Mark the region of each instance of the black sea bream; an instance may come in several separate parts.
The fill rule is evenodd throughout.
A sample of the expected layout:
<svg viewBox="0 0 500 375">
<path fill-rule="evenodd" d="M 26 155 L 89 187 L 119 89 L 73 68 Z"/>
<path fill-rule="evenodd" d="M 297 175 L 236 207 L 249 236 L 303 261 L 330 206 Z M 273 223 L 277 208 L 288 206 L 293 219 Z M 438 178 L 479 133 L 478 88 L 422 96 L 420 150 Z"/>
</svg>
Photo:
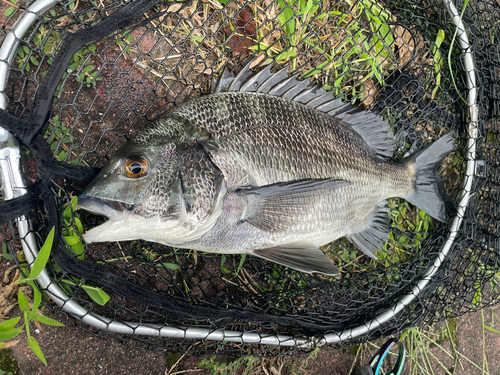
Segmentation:
<svg viewBox="0 0 500 375">
<path fill-rule="evenodd" d="M 275 74 L 268 68 L 253 74 L 247 66 L 234 78 L 225 72 L 211 94 L 187 102 L 166 112 L 156 120 L 149 123 L 127 144 L 116 153 L 79 199 L 79 207 L 107 217 L 109 221 L 85 233 L 86 242 L 119 241 L 142 239 L 182 248 L 222 254 L 252 254 L 307 273 L 337 274 L 338 270 L 318 247 L 345 236 L 371 258 L 387 238 L 389 218 L 386 198 L 402 197 L 442 222 L 446 215 L 436 170 L 441 161 L 454 147 L 453 134 L 447 134 L 425 149 L 398 162 L 388 162 L 394 150 L 393 134 L 387 123 L 373 113 L 356 109 L 309 83 L 287 75 L 285 68 Z"/>
</svg>

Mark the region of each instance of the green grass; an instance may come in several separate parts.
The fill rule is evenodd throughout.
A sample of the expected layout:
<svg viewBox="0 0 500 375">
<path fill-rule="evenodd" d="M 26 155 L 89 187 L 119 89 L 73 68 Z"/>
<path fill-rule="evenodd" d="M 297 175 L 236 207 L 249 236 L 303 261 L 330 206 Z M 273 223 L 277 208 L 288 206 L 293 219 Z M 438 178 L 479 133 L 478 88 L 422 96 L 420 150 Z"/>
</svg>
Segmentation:
<svg viewBox="0 0 500 375">
<path fill-rule="evenodd" d="M 318 76 L 322 71 L 324 87 L 347 100 L 359 103 L 376 93 L 374 86 L 384 85 L 386 76 L 395 68 L 394 43 L 397 36 L 389 24 L 391 16 L 371 0 L 344 3 L 350 7 L 346 13 L 340 5 L 331 5 L 326 9 L 327 2 L 322 0 L 279 0 L 269 7 L 263 0 L 258 0 L 245 9 L 253 12 L 250 22 L 254 24 L 256 31 L 249 49 L 254 56 L 256 63 L 268 64 L 275 61 L 281 64 L 289 64 L 292 71 L 300 67 L 304 77 Z M 242 33 L 229 18 L 236 17 L 238 11 L 237 7 L 244 8 L 245 2 L 232 1 L 233 6 L 222 10 L 213 0 L 195 9 L 187 6 L 179 10 L 180 4 L 173 5 L 183 19 L 177 25 L 168 25 L 158 19 L 152 19 L 151 24 L 162 39 L 176 30 L 175 37 L 168 39 L 173 51 L 162 61 L 143 55 L 130 39 L 119 48 L 128 48 L 128 55 L 132 61 L 137 61 L 137 66 L 151 73 L 153 79 L 161 80 L 168 86 L 184 76 L 188 83 L 194 83 L 191 79 L 195 72 L 205 73 L 208 67 L 218 71 L 225 64 L 230 53 L 227 43 L 230 38 L 252 38 Z M 223 30 L 222 25 L 229 25 L 233 33 L 227 36 L 223 31 L 214 32 L 210 30 Z M 189 54 L 180 67 L 175 64 L 185 54 Z M 168 66 L 175 66 L 175 74 L 168 71 Z M 167 9 L 172 4 L 164 3 L 161 9 Z M 196 63 L 203 60 L 202 64 Z"/>
<path fill-rule="evenodd" d="M 486 348 L 489 344 L 485 339 L 485 334 L 486 330 L 490 329 L 485 322 L 484 312 L 482 309 L 481 314 L 482 325 L 481 338 L 474 343 L 466 342 L 458 343 L 456 337 L 461 328 L 457 323 L 456 318 L 450 319 L 441 324 L 439 329 L 436 325 L 426 328 L 417 327 L 406 330 L 402 334 L 406 341 L 408 360 L 409 375 L 455 375 L 463 373 L 465 365 L 477 374 L 485 375 L 490 374 L 488 367 L 488 361 L 486 355 Z M 467 357 L 460 348 L 467 346 L 469 350 L 479 345 L 482 347 L 482 360 L 480 364 Z M 499 323 L 498 315 L 491 309 L 492 317 L 493 315 Z"/>
</svg>

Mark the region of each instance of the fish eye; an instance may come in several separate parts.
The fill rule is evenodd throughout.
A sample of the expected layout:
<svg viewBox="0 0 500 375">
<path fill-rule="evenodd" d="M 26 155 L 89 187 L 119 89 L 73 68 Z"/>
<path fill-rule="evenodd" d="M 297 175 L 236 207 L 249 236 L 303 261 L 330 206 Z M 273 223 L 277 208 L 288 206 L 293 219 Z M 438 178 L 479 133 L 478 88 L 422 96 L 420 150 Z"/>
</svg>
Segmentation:
<svg viewBox="0 0 500 375">
<path fill-rule="evenodd" d="M 131 156 L 125 161 L 124 168 L 125 175 L 131 178 L 138 178 L 143 176 L 147 173 L 149 169 L 149 165 L 148 161 L 144 158 L 140 156 Z"/>
</svg>

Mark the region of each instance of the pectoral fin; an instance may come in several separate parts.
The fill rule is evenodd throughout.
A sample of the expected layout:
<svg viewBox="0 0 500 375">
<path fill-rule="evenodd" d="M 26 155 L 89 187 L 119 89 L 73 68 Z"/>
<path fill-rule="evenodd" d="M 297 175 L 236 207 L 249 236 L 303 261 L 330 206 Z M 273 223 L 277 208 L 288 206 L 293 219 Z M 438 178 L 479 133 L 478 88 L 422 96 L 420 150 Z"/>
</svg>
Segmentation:
<svg viewBox="0 0 500 375">
<path fill-rule="evenodd" d="M 384 201 L 375 207 L 373 214 L 365 230 L 357 233 L 346 236 L 349 241 L 353 243 L 366 255 L 372 258 L 377 259 L 375 252 L 381 248 L 383 243 L 387 240 L 390 221 L 389 216 L 389 208 L 386 206 L 388 201 Z"/>
<path fill-rule="evenodd" d="M 274 184 L 261 187 L 242 190 L 238 190 L 237 193 L 244 201 L 246 205 L 246 213 L 242 220 L 248 222 L 258 228 L 267 232 L 278 233 L 291 229 L 307 216 L 311 211 L 315 209 L 315 204 L 327 194 L 332 194 L 342 186 L 350 183 L 342 180 L 323 179 L 325 180 L 305 180 Z"/>
<path fill-rule="evenodd" d="M 274 262 L 300 271 L 306 273 L 320 273 L 328 275 L 337 275 L 340 273 L 336 266 L 331 263 L 331 262 L 321 249 L 312 245 L 304 245 L 299 248 L 294 247 L 296 244 L 289 246 L 282 246 L 256 250 L 252 251 L 255 255 Z"/>
</svg>

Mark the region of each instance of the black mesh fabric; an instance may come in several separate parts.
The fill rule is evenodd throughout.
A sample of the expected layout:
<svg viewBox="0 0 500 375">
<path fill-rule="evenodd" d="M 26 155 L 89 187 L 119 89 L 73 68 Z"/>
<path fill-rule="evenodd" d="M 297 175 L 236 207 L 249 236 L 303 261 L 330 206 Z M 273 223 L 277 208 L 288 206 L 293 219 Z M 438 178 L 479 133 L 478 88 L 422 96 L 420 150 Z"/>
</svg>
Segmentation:
<svg viewBox="0 0 500 375">
<path fill-rule="evenodd" d="M 147 122 L 173 106 L 209 92 L 213 81 L 226 67 L 235 73 L 253 58 L 256 70 L 270 62 L 312 77 L 316 82 L 353 105 L 375 111 L 389 120 L 397 140 L 393 160 L 417 151 L 454 128 L 459 133 L 457 150 L 445 160 L 440 172 L 454 208 L 464 194 L 468 116 L 466 71 L 458 44 L 451 44 L 455 30 L 448 12 L 440 1 L 413 2 L 361 0 L 356 2 L 261 0 L 254 2 L 212 0 L 208 2 L 102 1 L 59 2 L 42 12 L 19 45 L 4 93 L 9 99 L 7 111 L 0 113 L 1 124 L 13 131 L 26 146 L 24 150 L 27 175 L 35 182 L 26 198 L 6 202 L 0 206 L 0 220 L 5 221 L 23 213 L 30 216 L 39 246 L 53 225 L 59 227 L 58 240 L 48 269 L 54 282 L 91 313 L 112 319 L 185 328 L 192 327 L 275 335 L 322 335 L 364 325 L 408 294 L 439 255 L 448 236 L 451 221 L 441 224 L 401 199 L 390 199 L 391 231 L 378 260 L 369 259 L 343 238 L 324 248 L 342 273 L 339 277 L 304 274 L 255 257 L 225 256 L 175 249 L 143 241 L 88 244 L 79 255 L 64 243 L 64 232 L 77 229 L 75 217 L 87 228 L 100 223 L 102 219 L 80 211 L 69 211 L 63 206 L 82 191 L 90 177 L 130 138 Z M 408 327 L 454 316 L 498 302 L 499 237 L 498 232 L 498 172 L 500 66 L 499 33 L 500 5 L 492 1 L 471 1 L 462 15 L 477 66 L 476 78 L 480 111 L 478 151 L 482 162 L 471 189 L 472 196 L 461 229 L 437 274 L 401 313 L 365 335 L 342 340 L 343 344 L 373 339 L 401 331 Z M 81 324 L 47 299 L 46 304 L 67 323 L 76 325 L 106 338 L 153 349 L 194 354 L 212 353 L 277 355 L 300 349 L 244 343 L 119 334 Z M 21 251 L 15 221 L 4 223 L 0 236 L 11 252 Z M 101 287 L 111 298 L 103 307 L 93 301 L 78 283 L 84 279 L 87 286 Z M 6 18 L 0 36 L 3 40 L 18 18 L 29 10 L 30 2 L 22 5 Z"/>
</svg>

